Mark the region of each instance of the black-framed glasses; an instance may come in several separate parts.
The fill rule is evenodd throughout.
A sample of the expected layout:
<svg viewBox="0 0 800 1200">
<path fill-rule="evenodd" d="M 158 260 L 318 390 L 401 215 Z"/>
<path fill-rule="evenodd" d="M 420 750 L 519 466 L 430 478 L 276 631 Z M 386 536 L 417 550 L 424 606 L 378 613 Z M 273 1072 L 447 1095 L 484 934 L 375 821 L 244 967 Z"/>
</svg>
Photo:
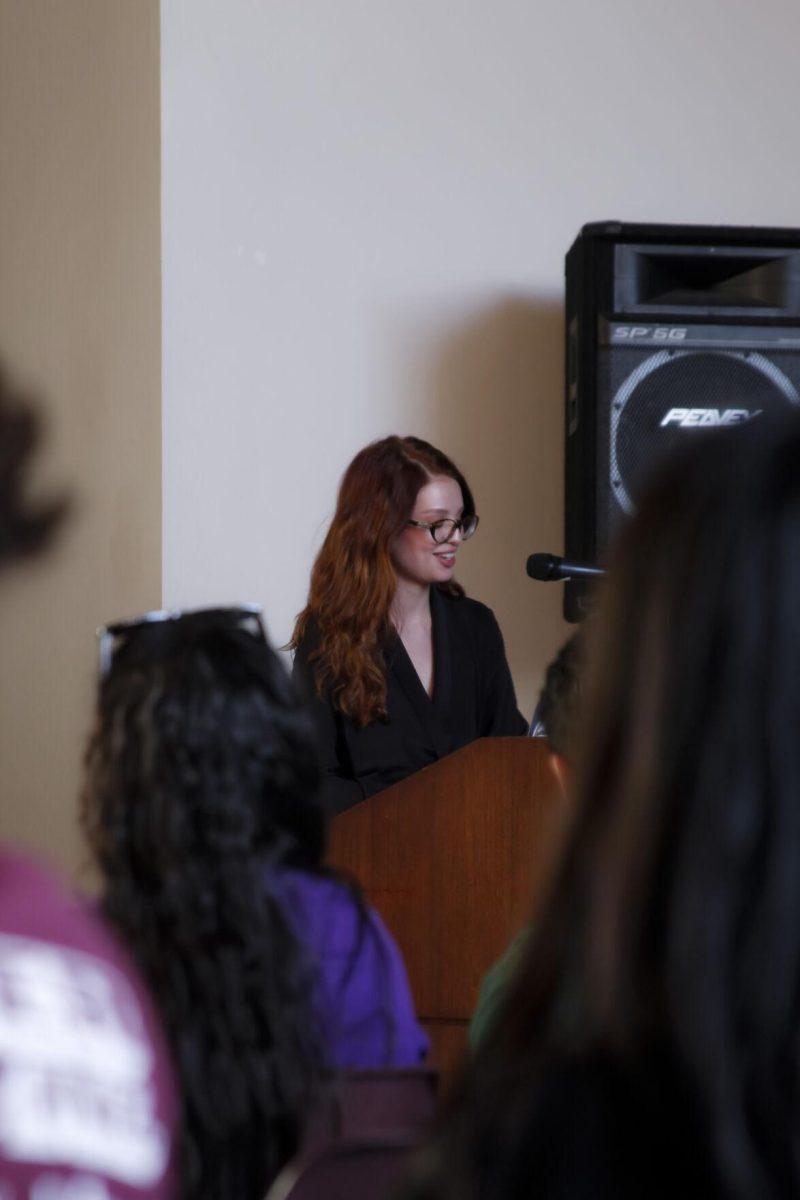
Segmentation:
<svg viewBox="0 0 800 1200">
<path fill-rule="evenodd" d="M 473 513 L 472 515 L 456 519 L 443 518 L 434 522 L 424 522 L 412 519 L 408 520 L 407 524 L 419 528 L 425 529 L 429 531 L 435 543 L 441 544 L 450 540 L 455 532 L 459 529 L 462 542 L 473 536 L 477 529 L 479 522 L 479 517 Z"/>
<path fill-rule="evenodd" d="M 228 624 L 247 629 L 256 636 L 267 640 L 262 607 L 257 604 L 244 604 L 239 606 L 191 609 L 168 609 L 151 611 L 134 618 L 99 627 L 96 631 L 98 642 L 100 678 L 104 678 L 109 673 L 116 652 L 125 641 L 139 630 L 152 625 L 179 621 L 185 618 L 216 618 Z"/>
</svg>

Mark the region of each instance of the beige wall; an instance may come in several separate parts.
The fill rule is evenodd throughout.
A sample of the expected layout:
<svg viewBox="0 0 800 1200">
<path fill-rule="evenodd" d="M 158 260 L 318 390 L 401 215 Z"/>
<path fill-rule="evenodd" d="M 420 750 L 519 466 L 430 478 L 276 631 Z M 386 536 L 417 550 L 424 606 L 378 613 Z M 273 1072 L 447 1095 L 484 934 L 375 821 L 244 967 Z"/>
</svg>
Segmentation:
<svg viewBox="0 0 800 1200">
<path fill-rule="evenodd" d="M 80 756 L 88 722 L 94 674 L 94 629 L 102 619 L 159 605 L 161 589 L 161 479 L 159 205 L 159 21 L 158 0 L 0 0 L 0 356 L 16 380 L 42 395 L 49 420 L 47 449 L 40 463 L 39 482 L 68 482 L 75 496 L 75 513 L 52 556 L 28 571 L 0 580 L 0 753 L 3 792 L 0 813 L 1 836 L 35 845 L 74 869 L 82 857 L 75 821 Z"/>
<path fill-rule="evenodd" d="M 525 556 L 534 549 L 559 551 L 562 527 L 562 294 L 564 253 L 583 222 L 606 219 L 794 225 L 800 213 L 797 119 L 800 6 L 793 0 L 675 0 L 457 0 L 162 0 L 164 307 L 164 591 L 167 602 L 251 598 L 264 600 L 276 638 L 284 640 L 305 597 L 309 569 L 347 460 L 369 439 L 394 431 L 431 437 L 456 457 L 475 486 L 482 520 L 480 534 L 462 551 L 461 577 L 498 612 L 523 704 L 530 711 L 544 665 L 562 637 L 559 588 L 533 584 L 524 575 Z"/>
</svg>

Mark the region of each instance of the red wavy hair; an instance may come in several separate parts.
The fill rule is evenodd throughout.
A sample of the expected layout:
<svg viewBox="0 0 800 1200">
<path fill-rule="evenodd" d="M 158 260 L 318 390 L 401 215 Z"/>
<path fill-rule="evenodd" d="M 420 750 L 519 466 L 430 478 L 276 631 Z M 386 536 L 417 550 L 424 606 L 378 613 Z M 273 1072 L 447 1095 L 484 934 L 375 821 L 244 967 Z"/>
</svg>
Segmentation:
<svg viewBox="0 0 800 1200">
<path fill-rule="evenodd" d="M 391 634 L 390 610 L 398 582 L 391 556 L 391 545 L 406 525 L 421 487 L 436 475 L 453 478 L 462 490 L 465 517 L 475 514 L 473 495 L 463 475 L 447 456 L 420 438 L 392 436 L 372 443 L 359 452 L 348 467 L 341 482 L 334 517 L 312 571 L 307 605 L 297 618 L 290 647 L 297 649 L 312 622 L 320 640 L 310 655 L 317 692 L 328 697 L 337 709 L 363 726 L 386 717 L 386 677 L 382 652 Z M 458 583 L 447 585 L 454 594 L 464 594 Z"/>
</svg>

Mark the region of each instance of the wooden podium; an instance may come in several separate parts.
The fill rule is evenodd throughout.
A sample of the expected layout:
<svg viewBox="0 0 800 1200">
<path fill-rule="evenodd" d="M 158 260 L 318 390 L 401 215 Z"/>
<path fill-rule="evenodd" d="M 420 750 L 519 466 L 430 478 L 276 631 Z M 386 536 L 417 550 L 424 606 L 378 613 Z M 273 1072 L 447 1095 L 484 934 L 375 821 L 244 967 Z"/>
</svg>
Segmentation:
<svg viewBox="0 0 800 1200">
<path fill-rule="evenodd" d="M 449 1076 L 466 1048 L 467 1027 L 483 974 L 530 917 L 537 884 L 542 879 L 562 825 L 564 805 L 548 771 L 546 744 L 539 738 L 481 739 L 334 818 L 328 861 L 358 878 L 369 901 L 378 909 L 403 951 L 420 1020 L 431 1036 L 434 1063 Z"/>
</svg>

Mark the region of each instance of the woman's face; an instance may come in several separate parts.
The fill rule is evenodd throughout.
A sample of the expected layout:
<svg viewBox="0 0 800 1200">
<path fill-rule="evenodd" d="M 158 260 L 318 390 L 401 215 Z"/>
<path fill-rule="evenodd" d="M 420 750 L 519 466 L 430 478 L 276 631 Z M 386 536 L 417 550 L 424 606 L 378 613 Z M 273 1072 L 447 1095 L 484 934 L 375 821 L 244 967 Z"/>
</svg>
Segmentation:
<svg viewBox="0 0 800 1200">
<path fill-rule="evenodd" d="M 461 539 L 460 531 L 453 531 L 445 542 L 436 544 L 429 530 L 408 524 L 396 539 L 391 552 L 392 560 L 399 577 L 409 581 L 425 585 L 447 582 L 453 575 Z M 445 519 L 457 520 L 462 516 L 464 503 L 460 485 L 448 476 L 435 476 L 419 490 L 411 515 L 411 520 L 432 523 Z"/>
</svg>

